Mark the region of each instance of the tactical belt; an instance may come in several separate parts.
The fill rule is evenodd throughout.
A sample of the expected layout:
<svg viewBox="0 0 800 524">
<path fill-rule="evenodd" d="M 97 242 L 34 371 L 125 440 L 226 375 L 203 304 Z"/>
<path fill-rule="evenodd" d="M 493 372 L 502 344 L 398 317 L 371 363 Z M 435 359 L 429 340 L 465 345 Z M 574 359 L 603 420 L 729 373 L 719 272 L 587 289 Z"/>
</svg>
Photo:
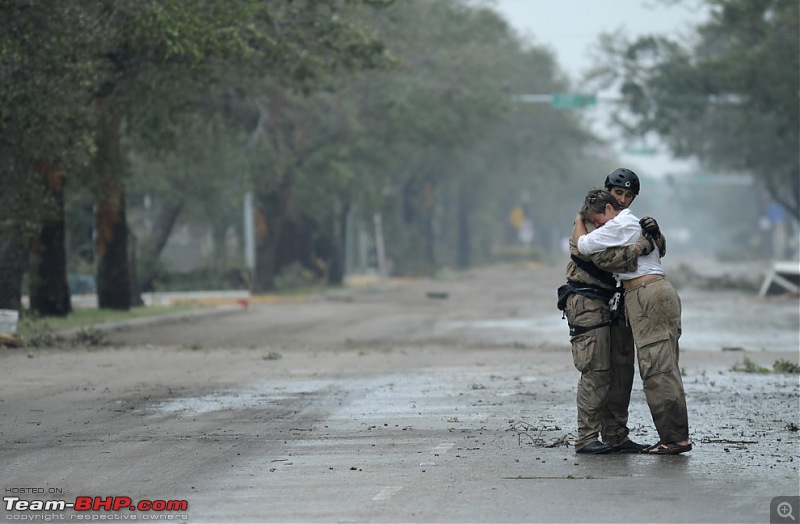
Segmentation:
<svg viewBox="0 0 800 524">
<path fill-rule="evenodd" d="M 563 310 L 568 296 L 573 293 L 579 294 L 588 298 L 604 301 L 612 305 L 612 311 L 616 312 L 621 294 L 617 290 L 613 289 L 612 290 L 568 280 L 566 285 L 560 287 L 558 292 L 559 298 L 559 309 Z M 615 315 L 608 321 L 590 326 L 579 326 L 568 323 L 570 337 L 574 337 L 595 329 L 608 326 L 616 320 L 617 315 Z"/>
<path fill-rule="evenodd" d="M 609 301 L 614 295 L 616 293 L 616 289 L 609 289 L 578 282 L 568 280 L 567 285 L 572 292 L 589 298 L 605 301 Z"/>
</svg>

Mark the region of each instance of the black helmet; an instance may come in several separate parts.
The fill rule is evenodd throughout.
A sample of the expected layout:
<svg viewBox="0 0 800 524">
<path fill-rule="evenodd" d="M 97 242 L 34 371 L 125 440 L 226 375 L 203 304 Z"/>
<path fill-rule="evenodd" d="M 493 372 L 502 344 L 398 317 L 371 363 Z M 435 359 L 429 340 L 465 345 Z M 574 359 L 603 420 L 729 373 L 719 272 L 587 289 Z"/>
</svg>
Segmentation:
<svg viewBox="0 0 800 524">
<path fill-rule="evenodd" d="M 638 195 L 640 190 L 640 184 L 638 176 L 631 170 L 624 168 L 617 168 L 606 177 L 605 183 L 605 187 L 608 191 L 612 187 L 620 187 L 629 189 L 636 195 Z"/>
</svg>

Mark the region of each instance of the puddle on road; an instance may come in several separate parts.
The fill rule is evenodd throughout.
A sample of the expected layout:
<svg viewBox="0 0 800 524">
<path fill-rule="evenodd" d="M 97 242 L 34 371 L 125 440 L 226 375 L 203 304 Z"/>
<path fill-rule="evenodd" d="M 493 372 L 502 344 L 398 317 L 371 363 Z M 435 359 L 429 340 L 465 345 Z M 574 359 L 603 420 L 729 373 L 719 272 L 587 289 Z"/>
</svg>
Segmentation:
<svg viewBox="0 0 800 524">
<path fill-rule="evenodd" d="M 683 333 L 680 340 L 681 349 L 696 350 L 721 350 L 725 348 L 740 348 L 750 351 L 797 351 L 800 347 L 800 320 L 795 309 L 782 307 L 778 309 L 761 308 L 744 311 L 719 311 L 684 308 L 682 316 Z M 543 344 L 568 347 L 569 342 L 567 321 L 557 312 L 551 315 L 528 318 L 441 321 L 436 324 L 436 331 L 441 334 L 457 331 L 466 331 L 485 343 L 538 345 Z"/>
<path fill-rule="evenodd" d="M 561 319 L 558 314 L 551 317 L 536 317 L 528 319 L 516 318 L 512 319 L 458 320 L 438 321 L 435 327 L 436 334 L 442 335 L 456 331 L 467 331 L 477 336 L 480 340 L 488 343 L 511 344 L 523 344 L 527 345 L 536 344 L 568 345 L 568 329 L 566 321 Z"/>
<path fill-rule="evenodd" d="M 328 419 L 361 426 L 364 418 L 390 420 L 395 424 L 403 424 L 418 417 L 420 412 L 441 414 L 437 421 L 444 424 L 455 417 L 462 421 L 479 416 L 462 412 L 470 406 L 471 396 L 506 399 L 519 393 L 519 388 L 526 388 L 539 381 L 540 377 L 514 375 L 513 379 L 500 377 L 483 370 L 462 370 L 443 368 L 436 371 L 420 371 L 414 374 L 386 375 L 364 378 L 349 378 L 344 381 L 303 380 L 257 384 L 246 387 L 226 389 L 204 395 L 172 399 L 152 404 L 146 408 L 146 412 L 182 416 L 193 416 L 222 411 L 264 408 L 275 403 L 294 400 L 309 395 L 330 398 L 334 391 L 343 394 L 347 401 L 339 401 L 328 407 Z M 487 410 L 492 402 L 487 402 L 483 407 Z"/>
<path fill-rule="evenodd" d="M 317 392 L 329 386 L 330 382 L 320 381 L 302 381 L 300 382 L 286 382 L 279 385 L 271 384 L 258 387 L 213 393 L 197 397 L 176 398 L 155 404 L 151 409 L 157 412 L 167 414 L 202 414 L 217 411 L 241 409 L 261 407 L 268 403 L 294 398 L 298 396 Z"/>
</svg>

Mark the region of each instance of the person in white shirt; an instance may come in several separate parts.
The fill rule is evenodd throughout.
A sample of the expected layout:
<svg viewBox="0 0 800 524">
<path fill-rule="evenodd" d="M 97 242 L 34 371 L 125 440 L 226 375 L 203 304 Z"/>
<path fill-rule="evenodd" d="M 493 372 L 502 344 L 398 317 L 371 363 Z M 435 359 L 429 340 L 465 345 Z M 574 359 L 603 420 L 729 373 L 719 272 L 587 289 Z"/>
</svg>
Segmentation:
<svg viewBox="0 0 800 524">
<path fill-rule="evenodd" d="M 688 417 L 684 390 L 680 373 L 678 340 L 681 334 L 681 306 L 678 294 L 666 278 L 660 260 L 659 249 L 654 249 L 647 254 L 639 257 L 636 269 L 613 274 L 625 290 L 625 312 L 632 329 L 640 372 L 648 405 L 660 440 L 642 452 L 654 454 L 677 454 L 692 450 L 692 443 L 689 439 Z M 641 238 L 642 228 L 639 219 L 626 209 L 607 191 L 597 189 L 589 192 L 576 219 L 573 239 L 580 253 L 587 255 L 598 252 L 610 247 L 633 245 Z M 583 223 L 585 218 L 598 228 L 589 233 Z"/>
<path fill-rule="evenodd" d="M 666 242 L 655 220 L 649 217 L 642 219 L 642 228 L 650 233 L 633 246 L 612 247 L 591 255 L 582 255 L 569 237 L 568 244 L 570 257 L 565 268 L 566 284 L 558 288 L 558 306 L 569 326 L 570 343 L 574 366 L 580 373 L 576 394 L 577 422 L 577 437 L 574 443 L 576 454 L 639 453 L 649 446 L 632 441 L 629 437 L 628 418 L 631 393 L 634 381 L 635 349 L 632 331 L 625 318 L 621 297 L 621 287 L 612 275 L 613 271 L 632 271 L 637 267 L 639 255 L 648 253 L 657 246 L 663 256 L 666 251 Z M 625 209 L 631 205 L 640 192 L 641 186 L 638 175 L 629 169 L 620 167 L 615 169 L 605 177 L 604 187 Z M 583 221 L 586 227 L 593 230 L 593 224 Z"/>
</svg>

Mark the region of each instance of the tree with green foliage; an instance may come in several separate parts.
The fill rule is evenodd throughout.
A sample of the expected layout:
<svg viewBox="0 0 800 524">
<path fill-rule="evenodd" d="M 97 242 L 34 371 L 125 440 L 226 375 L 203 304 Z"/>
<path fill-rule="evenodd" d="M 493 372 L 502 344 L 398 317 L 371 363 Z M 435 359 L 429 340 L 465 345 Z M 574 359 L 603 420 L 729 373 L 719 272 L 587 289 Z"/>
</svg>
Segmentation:
<svg viewBox="0 0 800 524">
<path fill-rule="evenodd" d="M 252 126 L 249 154 L 251 175 L 260 206 L 257 224 L 259 246 L 256 291 L 272 290 L 274 276 L 299 255 L 309 270 L 322 266 L 329 282 L 340 283 L 343 273 L 344 231 L 348 216 L 357 216 L 371 225 L 374 214 L 383 215 L 389 252 L 395 273 L 429 275 L 443 265 L 470 266 L 473 251 L 485 262 L 483 250 L 493 232 L 483 225 L 487 208 L 495 213 L 496 202 L 487 193 L 505 201 L 525 188 L 557 186 L 578 171 L 575 160 L 592 140 L 574 116 L 545 107 L 516 106 L 508 90 L 552 92 L 565 89 L 551 54 L 538 49 L 528 49 L 515 38 L 507 24 L 493 12 L 449 1 L 431 2 L 406 1 L 368 18 L 393 57 L 394 67 L 338 75 L 320 83 L 324 88 L 297 94 L 272 84 L 269 96 L 248 98 L 259 123 Z M 461 219 L 451 222 L 451 213 L 457 213 Z M 506 208 L 498 222 L 504 223 Z"/>
<path fill-rule="evenodd" d="M 339 0 L 331 2 L 278 0 L 245 2 L 154 0 L 84 2 L 76 0 L 32 2 L 3 1 L 0 5 L 0 72 L 3 78 L 0 87 L 0 151 L 2 155 L 2 252 L 0 256 L 0 307 L 20 309 L 22 276 L 27 264 L 28 245 L 35 239 L 31 261 L 31 304 L 49 314 L 65 314 L 70 309 L 63 244 L 63 191 L 66 179 L 91 188 L 96 196 L 97 277 L 100 308 L 128 309 L 133 302 L 126 209 L 127 149 L 132 138 L 167 148 L 178 116 L 196 111 L 197 104 L 214 86 L 231 85 L 230 76 L 252 79 L 279 78 L 298 89 L 311 89 L 319 72 L 342 66 L 360 67 L 382 54 L 381 44 L 341 15 L 356 5 L 386 5 L 390 0 Z"/>
<path fill-rule="evenodd" d="M 241 206 L 245 189 L 246 165 L 244 159 L 240 134 L 221 114 L 222 109 L 205 105 L 174 123 L 169 146 L 152 146 L 145 141 L 134 139 L 129 155 L 131 175 L 127 188 L 132 201 L 129 219 L 129 227 L 135 243 L 137 282 L 142 291 L 152 291 L 168 270 L 160 263 L 160 256 L 176 226 L 183 221 L 210 225 L 214 233 L 213 265 L 220 269 L 226 266 L 225 238 L 228 228 L 241 224 Z"/>
<path fill-rule="evenodd" d="M 458 170 L 457 151 L 474 146 L 491 129 L 507 110 L 506 77 L 508 70 L 503 67 L 518 45 L 506 23 L 493 11 L 452 1 L 431 2 L 409 1 L 391 7 L 390 16 L 375 21 L 382 36 L 400 62 L 397 68 L 367 80 L 368 98 L 375 125 L 370 132 L 400 159 L 391 173 L 387 197 L 394 201 L 396 213 L 387 213 L 385 222 L 390 243 L 388 247 L 395 271 L 408 274 L 432 274 L 439 264 L 437 257 L 437 209 L 444 201 L 445 189 L 450 179 L 465 176 Z"/>
<path fill-rule="evenodd" d="M 154 237 L 142 239 L 142 265 L 146 287 L 151 283 L 156 260 L 178 215 L 186 212 L 185 200 L 190 192 L 173 190 L 190 182 L 199 196 L 201 187 L 218 189 L 225 181 L 218 172 L 216 180 L 206 169 L 185 170 L 200 157 L 187 158 L 186 151 L 195 146 L 203 147 L 188 130 L 198 125 L 197 118 L 227 118 L 229 122 L 218 122 L 229 134 L 237 135 L 236 126 L 247 135 L 242 141 L 245 157 L 254 158 L 249 170 L 256 193 L 260 223 L 270 225 L 259 238 L 257 262 L 264 284 L 257 284 L 257 289 L 270 289 L 277 243 L 271 236 L 281 230 L 296 168 L 284 168 L 292 165 L 291 136 L 282 116 L 282 101 L 298 93 L 314 92 L 326 76 L 338 68 L 374 67 L 384 54 L 380 43 L 350 19 L 349 13 L 365 6 L 382 6 L 391 2 L 383 0 L 317 2 L 275 0 L 268 2 L 243 2 L 236 4 L 236 16 L 226 13 L 230 26 L 226 26 L 211 12 L 197 12 L 186 19 L 204 26 L 203 35 L 220 34 L 239 44 L 239 48 L 217 48 L 212 42 L 198 51 L 194 47 L 178 48 L 177 55 L 157 62 L 158 70 L 135 77 L 132 83 L 124 84 L 131 92 L 126 109 L 136 108 L 141 112 L 126 115 L 126 131 L 140 147 L 145 157 L 167 159 L 173 167 L 183 159 L 183 165 L 171 173 L 163 173 L 169 180 L 161 186 L 172 187 L 158 201 L 160 213 Z M 143 47 L 143 57 L 132 56 L 134 65 L 162 56 Z M 181 28 L 185 21 L 178 16 L 179 29 L 170 28 L 166 35 L 187 34 Z M 173 21 L 170 10 L 166 16 L 156 17 L 156 23 L 164 25 Z M 163 36 L 161 31 L 146 30 L 132 35 L 155 33 L 154 41 Z M 220 152 L 235 146 L 229 138 Z M 148 136 L 154 134 L 158 138 L 147 145 Z M 141 96 L 148 89 L 157 96 Z M 108 267 L 121 268 L 122 260 Z M 275 186 L 289 190 L 275 192 Z M 125 209 L 120 203 L 111 209 Z M 152 89 L 155 82 L 163 87 Z M 184 2 L 180 9 L 188 10 Z M 124 286 L 108 287 L 117 290 Z"/>
<path fill-rule="evenodd" d="M 518 39 L 506 22 L 490 9 L 453 2 L 421 2 L 397 4 L 390 19 L 382 20 L 383 37 L 402 65 L 374 80 L 381 124 L 371 132 L 396 151 L 399 162 L 390 177 L 385 222 L 390 243 L 387 249 L 396 273 L 430 275 L 443 266 L 469 267 L 474 261 L 487 261 L 490 243 L 497 240 L 496 224 L 504 224 L 511 205 L 501 211 L 496 209 L 527 190 L 535 195 L 540 187 L 557 187 L 577 171 L 575 160 L 585 154 L 592 139 L 574 115 L 541 105 L 528 105 L 516 102 L 513 94 L 558 92 L 567 88 L 551 54 Z"/>
<path fill-rule="evenodd" d="M 444 265 L 466 266 L 487 260 L 487 252 L 516 197 L 526 190 L 543 210 L 553 208 L 552 190 L 586 169 L 580 160 L 592 140 L 576 116 L 544 106 L 519 106 L 509 94 L 563 91 L 566 86 L 549 52 L 523 45 L 499 16 L 486 8 L 452 0 L 427 1 L 337 0 L 328 2 L 279 0 L 235 2 L 129 0 L 93 3 L 93 10 L 74 8 L 89 29 L 78 46 L 64 35 L 77 24 L 48 27 L 75 57 L 61 62 L 77 69 L 68 79 L 70 96 L 81 101 L 70 108 L 83 124 L 72 128 L 69 136 L 76 161 L 45 161 L 32 154 L 25 176 L 38 177 L 38 191 L 59 207 L 59 188 L 74 188 L 68 199 L 85 212 L 88 189 L 96 199 L 97 279 L 100 307 L 126 310 L 138 297 L 137 272 L 148 289 L 158 276 L 158 256 L 179 219 L 215 225 L 219 246 L 225 230 L 241 216 L 241 195 L 248 189 L 254 192 L 257 217 L 256 292 L 273 290 L 279 271 L 296 261 L 339 284 L 344 276 L 344 233 L 349 217 L 383 215 L 396 272 L 430 275 Z M 64 243 L 33 219 L 30 230 L 56 245 Z M 24 88 L 14 95 L 22 115 L 30 109 Z M 42 67 L 34 85 L 52 83 L 51 69 Z M 149 204 L 147 220 L 131 221 L 129 213 L 139 213 Z M 64 257 L 49 249 L 40 260 L 47 262 Z M 25 258 L 19 257 L 14 272 L 20 276 Z M 8 188 L 21 191 L 21 176 Z"/>
<path fill-rule="evenodd" d="M 293 171 L 282 191 L 292 196 L 292 205 L 281 209 L 279 197 L 261 209 L 274 215 L 259 215 L 261 239 L 272 238 L 275 253 L 286 251 L 284 244 L 299 240 L 281 231 L 297 222 L 311 224 L 317 247 L 322 244 L 316 256 L 332 283 L 340 283 L 343 277 L 344 229 L 351 210 L 371 219 L 373 215 L 404 206 L 407 212 L 390 236 L 397 270 L 431 274 L 436 264 L 433 203 L 434 188 L 456 174 L 451 157 L 454 150 L 468 147 L 508 109 L 503 77 L 491 68 L 498 57 L 513 51 L 515 44 L 506 25 L 490 12 L 467 7 L 455 2 L 401 2 L 365 20 L 377 30 L 394 58 L 394 68 L 339 75 L 327 81 L 325 88 L 301 97 L 282 94 L 282 104 L 268 109 L 266 98 L 262 103 L 265 112 L 283 123 L 263 132 L 271 140 L 269 149 L 254 153 L 254 162 L 264 162 L 264 169 L 282 166 Z M 279 261 L 273 265 L 261 264 L 256 272 L 264 287 L 283 264 Z M 274 157 L 276 151 L 292 152 L 281 157 L 294 160 L 287 164 Z M 264 193 L 275 197 L 282 189 L 267 185 Z M 275 184 L 278 179 L 264 176 L 260 184 Z M 276 94 L 268 98 L 275 104 Z"/>
<path fill-rule="evenodd" d="M 176 129 L 181 129 L 180 119 L 199 112 L 199 106 L 209 91 L 222 85 L 239 85 L 242 77 L 249 79 L 278 78 L 297 89 L 311 89 L 319 72 L 341 65 L 351 66 L 381 55 L 380 45 L 341 15 L 355 3 L 344 0 L 327 3 L 278 0 L 268 2 L 138 1 L 124 2 L 98 2 L 90 13 L 78 5 L 74 11 L 93 23 L 102 25 L 102 39 L 78 58 L 98 57 L 95 82 L 81 87 L 94 98 L 89 113 L 96 124 L 93 145 L 95 149 L 86 177 L 96 196 L 97 286 L 99 307 L 126 310 L 138 299 L 136 276 L 129 264 L 131 253 L 127 215 L 126 186 L 130 175 L 127 157 L 131 143 L 147 144 L 152 151 L 167 151 L 174 145 Z M 75 28 L 66 26 L 47 28 L 58 35 Z M 387 0 L 361 0 L 358 4 L 383 5 Z M 31 12 L 22 10 L 21 16 L 29 16 Z M 75 53 L 77 47 L 64 46 Z M 50 249 L 48 259 L 56 252 Z"/>
<path fill-rule="evenodd" d="M 285 46 L 285 53 L 272 57 L 261 69 L 237 69 L 229 79 L 231 85 L 244 95 L 239 106 L 250 109 L 244 121 L 254 123 L 247 127 L 247 154 L 249 161 L 249 174 L 255 199 L 257 222 L 255 279 L 252 287 L 257 293 L 274 289 L 278 266 L 278 255 L 281 233 L 290 220 L 296 199 L 295 192 L 297 181 L 304 176 L 306 160 L 319 146 L 306 130 L 313 129 L 313 122 L 303 110 L 303 96 L 326 88 L 333 74 L 381 67 L 387 62 L 382 42 L 359 22 L 359 13 L 373 8 L 381 8 L 392 2 L 369 0 L 352 1 L 338 0 L 330 2 L 278 2 L 271 13 L 272 21 L 264 31 L 268 33 L 280 27 L 278 42 Z"/>
<path fill-rule="evenodd" d="M 93 117 L 89 108 L 90 91 L 99 75 L 96 50 L 102 43 L 106 29 L 105 20 L 94 5 L 77 0 L 31 2 L 4 0 L 0 5 L 0 164 L 0 308 L 20 309 L 23 273 L 29 268 L 31 308 L 43 314 L 66 315 L 72 308 L 67 284 L 64 245 L 63 192 L 66 185 L 84 183 L 77 175 L 87 164 L 93 151 L 92 135 Z"/>
<path fill-rule="evenodd" d="M 213 60 L 249 55 L 253 50 L 251 39 L 258 40 L 263 36 L 252 32 L 248 22 L 263 9 L 258 2 L 146 1 L 133 1 L 104 3 L 111 20 L 107 46 L 100 50 L 108 72 L 104 82 L 94 94 L 98 125 L 96 135 L 96 152 L 91 172 L 96 196 L 97 275 L 98 304 L 100 308 L 128 310 L 138 299 L 136 277 L 129 266 L 130 252 L 125 188 L 128 168 L 124 138 L 130 136 L 151 144 L 154 149 L 169 147 L 175 120 L 192 109 L 207 87 L 216 81 Z"/>
<path fill-rule="evenodd" d="M 625 112 L 619 112 L 618 122 L 630 135 L 659 134 L 678 157 L 694 157 L 713 168 L 753 174 L 775 201 L 782 204 L 796 218 L 800 218 L 800 100 L 797 95 L 800 82 L 800 4 L 795 0 L 706 0 L 710 13 L 710 20 L 696 28 L 696 38 L 686 43 L 649 35 L 631 42 L 609 36 L 604 43 L 606 63 L 594 72 L 594 79 L 607 86 L 618 84 Z"/>
</svg>

